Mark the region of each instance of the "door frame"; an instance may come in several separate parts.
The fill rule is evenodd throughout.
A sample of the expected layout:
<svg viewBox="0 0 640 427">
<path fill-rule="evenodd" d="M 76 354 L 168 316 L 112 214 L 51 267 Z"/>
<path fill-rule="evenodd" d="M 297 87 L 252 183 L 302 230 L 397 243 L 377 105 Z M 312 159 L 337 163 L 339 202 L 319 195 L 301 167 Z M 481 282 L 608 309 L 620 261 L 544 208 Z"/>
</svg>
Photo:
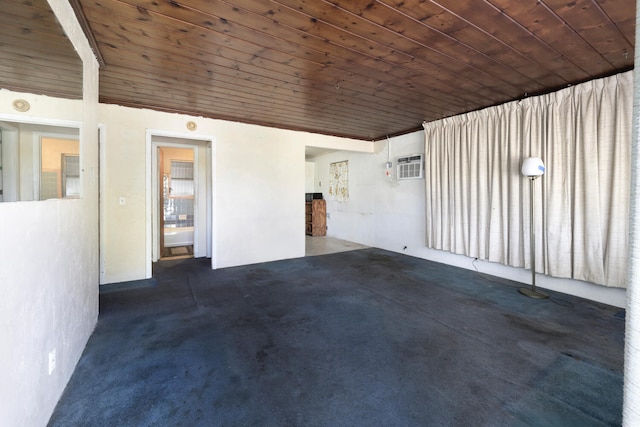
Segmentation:
<svg viewBox="0 0 640 427">
<path fill-rule="evenodd" d="M 157 236 L 154 241 L 154 233 L 158 234 L 159 230 L 154 231 L 158 214 L 154 209 L 157 205 L 157 188 L 153 184 L 158 182 L 157 171 L 157 155 L 158 147 L 163 146 L 194 149 L 194 172 L 197 177 L 200 173 L 199 166 L 202 160 L 200 156 L 205 156 L 206 169 L 205 174 L 205 182 L 198 178 L 195 204 L 205 203 L 206 244 L 205 248 L 197 247 L 197 255 L 211 257 L 211 268 L 216 269 L 215 220 L 215 205 L 214 201 L 215 187 L 215 138 L 211 136 L 151 129 L 146 129 L 146 200 L 145 204 L 146 226 L 146 278 L 152 278 L 152 264 L 158 257 L 157 250 L 153 251 L 157 243 Z M 186 142 L 164 142 L 154 141 L 154 137 L 163 138 L 173 138 L 183 140 L 193 141 L 193 144 Z M 197 233 L 203 232 L 194 226 L 194 255 L 196 252 Z M 156 201 L 154 204 L 154 193 Z"/>
<path fill-rule="evenodd" d="M 106 157 L 106 145 L 107 127 L 102 123 L 98 123 L 98 168 L 98 201 L 99 205 L 98 212 L 99 236 L 99 284 L 102 285 L 106 283 L 106 262 L 105 258 L 106 254 L 106 220 L 107 216 L 106 211 L 106 168 L 107 164 Z"/>
</svg>

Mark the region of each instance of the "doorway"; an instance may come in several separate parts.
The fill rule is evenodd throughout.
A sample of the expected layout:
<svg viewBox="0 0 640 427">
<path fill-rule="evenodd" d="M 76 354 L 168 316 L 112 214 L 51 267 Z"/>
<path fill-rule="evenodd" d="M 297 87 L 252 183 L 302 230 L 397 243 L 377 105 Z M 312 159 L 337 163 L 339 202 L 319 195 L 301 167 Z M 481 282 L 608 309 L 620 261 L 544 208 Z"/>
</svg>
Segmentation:
<svg viewBox="0 0 640 427">
<path fill-rule="evenodd" d="M 149 223 L 147 278 L 152 277 L 152 263 L 163 260 L 190 257 L 212 257 L 212 268 L 214 264 L 212 255 L 213 227 L 213 194 L 212 167 L 214 163 L 212 152 L 213 139 L 192 139 L 182 135 L 147 132 L 149 166 L 148 183 L 148 225 Z"/>
</svg>

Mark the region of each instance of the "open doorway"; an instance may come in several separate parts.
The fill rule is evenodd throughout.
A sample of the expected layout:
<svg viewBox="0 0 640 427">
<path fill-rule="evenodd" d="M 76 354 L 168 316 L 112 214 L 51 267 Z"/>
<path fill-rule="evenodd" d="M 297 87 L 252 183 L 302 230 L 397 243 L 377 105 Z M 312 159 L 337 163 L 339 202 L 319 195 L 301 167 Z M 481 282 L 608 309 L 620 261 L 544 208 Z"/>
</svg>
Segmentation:
<svg viewBox="0 0 640 427">
<path fill-rule="evenodd" d="M 212 149 L 213 139 L 192 139 L 185 136 L 148 131 L 149 187 L 148 209 L 149 227 L 148 251 L 149 257 L 147 277 L 152 277 L 152 263 L 163 260 L 190 257 L 211 257 L 213 266 L 212 248 L 213 234 L 213 193 L 212 168 L 213 162 Z"/>
</svg>

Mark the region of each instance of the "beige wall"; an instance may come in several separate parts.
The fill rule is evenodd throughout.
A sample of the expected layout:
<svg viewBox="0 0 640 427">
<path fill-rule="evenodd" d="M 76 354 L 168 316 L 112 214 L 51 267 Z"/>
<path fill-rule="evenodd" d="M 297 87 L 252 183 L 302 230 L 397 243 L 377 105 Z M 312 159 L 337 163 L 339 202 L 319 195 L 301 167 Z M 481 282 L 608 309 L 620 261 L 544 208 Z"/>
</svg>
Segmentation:
<svg viewBox="0 0 640 427">
<path fill-rule="evenodd" d="M 310 193 L 314 192 L 315 180 L 315 162 L 305 162 L 305 193 Z"/>
<path fill-rule="evenodd" d="M 0 90 L 0 114 L 46 122 L 51 120 L 82 121 L 81 141 L 84 195 L 81 199 L 0 203 L 0 330 L 0 426 L 41 426 L 46 424 L 71 375 L 97 320 L 98 304 L 97 143 L 97 64 L 66 0 L 51 0 L 52 7 L 84 62 L 84 102 Z M 26 99 L 32 106 L 27 113 L 18 113 L 11 106 L 14 99 Z M 48 373 L 49 352 L 56 352 L 56 366 L 52 374 Z"/>
<path fill-rule="evenodd" d="M 42 169 L 61 171 L 61 154 L 79 154 L 79 141 L 75 140 L 71 140 L 51 138 L 42 138 L 41 165 Z"/>
<path fill-rule="evenodd" d="M 169 173 L 171 170 L 171 161 L 175 160 L 178 161 L 194 161 L 194 149 L 189 149 L 168 147 L 164 147 L 162 150 L 164 154 L 163 160 L 164 160 L 163 168 L 165 171 L 165 173 Z"/>
<path fill-rule="evenodd" d="M 223 121 L 102 104 L 99 107 L 100 122 L 104 125 L 104 187 L 102 203 L 103 219 L 103 253 L 102 284 L 142 279 L 146 277 L 149 260 L 147 249 L 150 241 L 150 215 L 147 208 L 148 198 L 149 151 L 147 133 L 172 134 L 203 140 L 213 139 L 213 263 L 218 268 L 305 256 L 304 230 L 305 145 L 333 147 L 343 143 L 352 149 L 363 151 L 372 150 L 372 143 Z M 193 120 L 197 126 L 197 131 L 187 131 L 186 123 Z M 127 202 L 124 206 L 118 203 L 123 196 Z"/>
</svg>

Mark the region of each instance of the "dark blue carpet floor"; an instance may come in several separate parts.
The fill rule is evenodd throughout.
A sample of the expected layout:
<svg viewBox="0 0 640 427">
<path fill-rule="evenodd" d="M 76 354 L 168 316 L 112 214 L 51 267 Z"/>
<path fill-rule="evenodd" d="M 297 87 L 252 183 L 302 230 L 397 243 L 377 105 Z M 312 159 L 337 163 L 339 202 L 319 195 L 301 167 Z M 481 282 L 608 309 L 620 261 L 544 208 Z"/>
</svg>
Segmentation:
<svg viewBox="0 0 640 427">
<path fill-rule="evenodd" d="M 621 424 L 624 314 L 616 308 L 552 292 L 550 300 L 532 300 L 517 293 L 517 283 L 377 249 L 363 250 L 211 271 L 208 259 L 161 262 L 154 266 L 155 286 L 118 289 L 101 295 L 99 321 L 75 372 L 50 421 L 50 426 L 569 426 L 604 426 Z"/>
</svg>

